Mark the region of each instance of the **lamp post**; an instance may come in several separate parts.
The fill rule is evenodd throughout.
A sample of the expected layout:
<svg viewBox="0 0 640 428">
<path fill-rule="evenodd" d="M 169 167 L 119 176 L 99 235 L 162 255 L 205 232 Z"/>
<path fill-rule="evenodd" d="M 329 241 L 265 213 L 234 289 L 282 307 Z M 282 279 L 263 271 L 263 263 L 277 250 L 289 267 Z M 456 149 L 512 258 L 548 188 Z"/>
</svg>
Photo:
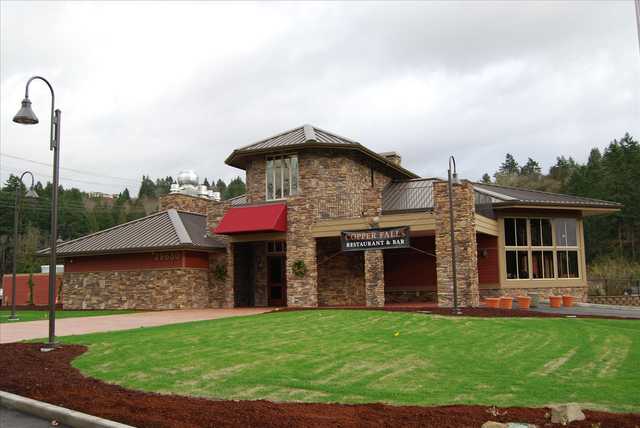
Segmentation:
<svg viewBox="0 0 640 428">
<path fill-rule="evenodd" d="M 453 284 L 453 299 L 454 313 L 459 314 L 461 313 L 458 306 L 457 285 L 456 249 L 455 240 L 454 212 L 453 201 L 453 184 L 459 184 L 459 180 L 457 175 L 455 158 L 451 156 L 449 157 L 448 180 L 449 212 L 450 224 L 451 251 Z M 453 166 L 453 174 L 452 171 L 452 164 Z"/>
<path fill-rule="evenodd" d="M 50 150 L 53 151 L 53 184 L 51 204 L 51 226 L 50 249 L 49 278 L 49 340 L 44 350 L 54 349 L 55 345 L 55 299 L 56 277 L 57 245 L 58 196 L 59 178 L 59 157 L 60 143 L 61 111 L 55 108 L 55 93 L 50 83 L 44 78 L 40 76 L 33 76 L 27 81 L 25 89 L 25 98 L 23 99 L 21 108 L 12 120 L 17 123 L 30 125 L 37 124 L 39 120 L 31 108 L 31 102 L 29 99 L 29 85 L 34 80 L 41 80 L 47 85 L 51 93 L 51 113 L 50 136 Z"/>
<path fill-rule="evenodd" d="M 13 256 L 12 279 L 12 290 L 11 298 L 12 306 L 9 321 L 17 321 L 18 319 L 16 315 L 16 278 L 17 262 L 19 227 L 19 209 L 21 190 L 21 186 L 18 186 L 15 191 L 16 195 L 15 197 L 14 216 L 14 241 L 13 239 L 14 247 Z M 28 191 L 26 192 L 25 197 L 30 198 L 38 198 L 38 196 L 34 189 L 34 175 L 29 171 L 24 171 L 19 178 L 20 185 L 24 186 L 23 178 L 27 174 L 29 174 L 31 178 L 31 185 Z"/>
</svg>

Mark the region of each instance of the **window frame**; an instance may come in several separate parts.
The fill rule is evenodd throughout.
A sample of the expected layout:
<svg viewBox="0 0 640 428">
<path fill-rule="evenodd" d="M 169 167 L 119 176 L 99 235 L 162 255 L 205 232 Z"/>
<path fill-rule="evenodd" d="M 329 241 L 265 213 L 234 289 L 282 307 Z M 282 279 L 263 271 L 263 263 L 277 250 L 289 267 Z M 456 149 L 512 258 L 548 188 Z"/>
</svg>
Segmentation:
<svg viewBox="0 0 640 428">
<path fill-rule="evenodd" d="M 501 223 L 502 250 L 504 266 L 501 270 L 505 280 L 517 282 L 526 281 L 542 282 L 557 281 L 571 281 L 582 280 L 584 267 L 581 262 L 582 256 L 582 251 L 581 224 L 579 218 L 564 216 L 534 215 L 510 215 L 502 217 Z M 507 254 L 510 250 L 516 252 L 516 260 L 518 260 L 518 256 L 517 252 L 524 251 L 528 254 L 527 266 L 528 274 L 528 278 L 510 278 L 508 271 Z M 549 220 L 551 224 L 551 245 L 542 245 L 532 246 L 532 239 L 531 220 Z M 569 219 L 575 220 L 576 246 L 559 245 L 556 239 L 556 228 L 559 220 L 564 220 Z M 533 273 L 533 252 L 540 252 L 544 266 L 544 252 L 552 252 L 553 256 L 553 277 L 534 278 Z M 558 254 L 562 252 L 570 252 L 575 251 L 577 260 L 578 276 L 574 277 L 570 276 L 564 277 L 559 277 L 558 260 Z M 515 243 L 517 244 L 517 223 L 516 219 L 526 219 L 526 245 L 506 245 L 506 222 L 509 220 L 514 220 L 514 233 L 516 237 Z M 565 267 L 569 273 L 569 256 L 567 255 L 566 260 L 567 266 Z M 516 264 L 518 276 L 520 272 L 519 266 Z M 542 225 L 539 230 L 542 231 Z"/>
<path fill-rule="evenodd" d="M 285 200 L 290 197 L 299 195 L 299 161 L 297 153 L 287 153 L 283 154 L 265 156 L 265 201 L 274 201 Z M 285 170 L 288 171 L 288 192 L 287 196 L 284 188 L 285 180 L 284 174 Z M 269 178 L 271 178 L 272 188 L 272 198 L 269 191 Z M 280 165 L 279 174 L 275 166 L 278 161 Z M 277 189 L 280 189 L 280 196 L 277 198 Z M 269 174 L 269 165 L 271 161 L 271 174 Z M 279 177 L 279 183 L 276 183 L 276 177 Z M 295 163 L 292 161 L 295 157 Z M 288 165 L 287 169 L 284 165 Z"/>
</svg>

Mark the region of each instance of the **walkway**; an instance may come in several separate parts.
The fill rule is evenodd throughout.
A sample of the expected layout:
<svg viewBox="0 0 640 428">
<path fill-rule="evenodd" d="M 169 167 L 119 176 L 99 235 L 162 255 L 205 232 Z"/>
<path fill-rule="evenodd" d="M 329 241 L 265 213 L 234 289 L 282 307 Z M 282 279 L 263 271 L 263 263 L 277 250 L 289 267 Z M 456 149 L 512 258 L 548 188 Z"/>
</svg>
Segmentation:
<svg viewBox="0 0 640 428">
<path fill-rule="evenodd" d="M 78 335 L 99 332 L 125 330 L 143 327 L 150 327 L 204 320 L 208 320 L 238 316 L 254 315 L 271 311 L 271 308 L 235 308 L 231 309 L 190 309 L 165 311 L 143 312 L 130 314 L 74 318 L 65 318 L 56 320 L 56 336 Z M 46 338 L 48 334 L 48 320 L 21 322 L 13 324 L 0 324 L 0 343 L 8 343 L 41 338 Z"/>
</svg>

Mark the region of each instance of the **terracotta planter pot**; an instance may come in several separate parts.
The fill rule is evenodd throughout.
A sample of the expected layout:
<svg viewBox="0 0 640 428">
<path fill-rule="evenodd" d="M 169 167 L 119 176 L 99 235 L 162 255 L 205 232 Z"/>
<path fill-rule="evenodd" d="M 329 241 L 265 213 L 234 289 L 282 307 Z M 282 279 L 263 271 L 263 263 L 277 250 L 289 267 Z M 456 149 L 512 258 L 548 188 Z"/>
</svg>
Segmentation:
<svg viewBox="0 0 640 428">
<path fill-rule="evenodd" d="M 499 306 L 500 298 L 485 298 L 485 300 L 484 301 L 487 308 L 499 308 Z"/>
<path fill-rule="evenodd" d="M 555 308 L 560 308 L 562 305 L 562 296 L 549 296 L 549 299 L 550 307 Z"/>
<path fill-rule="evenodd" d="M 562 300 L 563 306 L 568 307 L 572 307 L 574 302 L 574 296 L 567 295 L 563 295 L 562 298 Z"/>
<path fill-rule="evenodd" d="M 531 302 L 531 298 L 527 296 L 517 296 L 517 301 L 519 309 L 529 309 L 530 307 Z"/>
<path fill-rule="evenodd" d="M 512 309 L 513 298 L 511 297 L 501 297 L 499 303 L 499 307 L 502 309 Z"/>
</svg>

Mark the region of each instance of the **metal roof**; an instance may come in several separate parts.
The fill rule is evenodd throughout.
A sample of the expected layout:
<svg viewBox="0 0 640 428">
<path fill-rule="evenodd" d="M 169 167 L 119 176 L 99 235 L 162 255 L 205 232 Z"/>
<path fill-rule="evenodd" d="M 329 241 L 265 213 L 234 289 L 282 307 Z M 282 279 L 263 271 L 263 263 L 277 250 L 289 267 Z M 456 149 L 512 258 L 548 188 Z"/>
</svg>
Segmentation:
<svg viewBox="0 0 640 428">
<path fill-rule="evenodd" d="M 155 250 L 176 249 L 187 249 L 206 250 L 226 247 L 224 237 L 211 236 L 207 234 L 207 224 L 206 215 L 185 212 L 169 209 L 126 223 L 72 240 L 60 243 L 57 248 L 57 252 L 60 256 L 139 252 Z M 49 254 L 49 248 L 37 252 L 42 255 Z"/>
<path fill-rule="evenodd" d="M 622 208 L 621 204 L 614 202 L 596 199 L 556 193 L 520 188 L 481 183 L 473 183 L 475 190 L 490 197 L 494 207 L 520 205 L 543 206 L 557 206 L 574 207 L 597 208 Z"/>
<path fill-rule="evenodd" d="M 473 183 L 476 196 L 476 211 L 484 215 L 491 216 L 488 212 L 494 208 L 525 205 L 530 206 L 550 206 L 584 208 L 599 208 L 620 209 L 622 205 L 614 202 L 562 194 L 481 183 Z M 383 191 L 382 200 L 382 213 L 421 211 L 428 211 L 434 208 L 433 191 L 433 181 L 443 181 L 437 178 L 418 179 L 390 182 Z"/>
<path fill-rule="evenodd" d="M 326 148 L 349 149 L 358 151 L 373 159 L 379 163 L 395 171 L 403 178 L 417 178 L 418 176 L 410 171 L 392 162 L 379 154 L 372 151 L 358 142 L 311 125 L 303 125 L 268 138 L 234 150 L 230 156 L 226 159 L 225 163 L 238 168 L 244 168 L 243 158 L 247 156 L 251 156 L 295 148 Z"/>
</svg>

